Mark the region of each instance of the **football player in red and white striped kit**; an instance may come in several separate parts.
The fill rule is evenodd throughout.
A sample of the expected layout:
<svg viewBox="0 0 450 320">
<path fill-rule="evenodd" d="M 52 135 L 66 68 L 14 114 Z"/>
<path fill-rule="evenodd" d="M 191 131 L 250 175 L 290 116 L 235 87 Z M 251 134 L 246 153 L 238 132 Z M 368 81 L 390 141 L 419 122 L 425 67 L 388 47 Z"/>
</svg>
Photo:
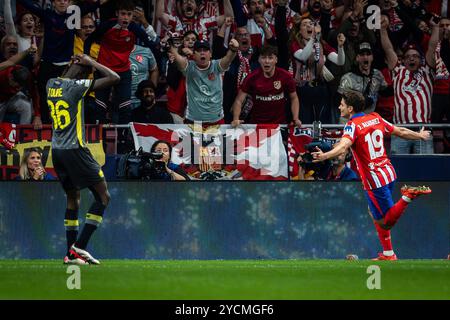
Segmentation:
<svg viewBox="0 0 450 320">
<path fill-rule="evenodd" d="M 315 162 L 323 161 L 337 156 L 345 152 L 350 148 L 356 161 L 358 172 L 361 178 L 369 206 L 369 212 L 374 222 L 383 250 L 375 260 L 398 260 L 392 248 L 390 231 L 403 213 L 409 203 L 419 195 L 431 193 L 431 189 L 427 187 L 417 187 L 405 186 L 401 188 L 402 197 L 394 204 L 392 197 L 392 192 L 396 174 L 394 168 L 386 154 L 384 140 L 384 135 L 395 135 L 407 140 L 425 140 L 430 139 L 430 132 L 423 129 L 417 132 L 401 127 L 395 126 L 385 120 L 381 116 L 374 112 L 367 114 L 363 112 L 365 105 L 365 99 L 359 91 L 349 91 L 344 92 L 339 109 L 343 118 L 350 118 L 344 128 L 343 136 L 331 151 L 324 153 L 319 149 L 312 153 Z"/>
<path fill-rule="evenodd" d="M 400 62 L 389 38 L 387 30 L 389 22 L 386 16 L 382 16 L 380 33 L 382 46 L 384 50 L 388 67 L 391 72 L 393 81 L 395 103 L 394 106 L 394 123 L 399 124 L 425 124 L 430 122 L 431 116 L 431 100 L 433 89 L 435 62 L 435 58 L 434 53 L 438 42 L 430 40 L 429 45 L 425 58 L 425 63 L 423 63 L 423 56 L 420 49 L 414 44 L 408 44 L 403 49 L 403 63 Z M 433 153 L 433 144 L 432 140 L 417 143 L 405 141 L 394 137 L 391 142 L 391 154 L 400 153 L 410 153 L 412 147 L 412 153 L 428 154 Z"/>
</svg>

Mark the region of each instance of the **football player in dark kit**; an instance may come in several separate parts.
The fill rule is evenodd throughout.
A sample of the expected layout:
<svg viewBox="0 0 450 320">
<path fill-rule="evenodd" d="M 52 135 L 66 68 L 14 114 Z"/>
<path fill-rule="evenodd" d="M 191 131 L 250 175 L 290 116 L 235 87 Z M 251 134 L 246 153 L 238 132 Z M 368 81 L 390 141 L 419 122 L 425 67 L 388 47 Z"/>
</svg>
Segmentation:
<svg viewBox="0 0 450 320">
<path fill-rule="evenodd" d="M 77 55 L 72 58 L 71 64 L 61 77 L 49 79 L 46 87 L 49 107 L 53 125 L 52 150 L 52 156 L 54 168 L 62 185 L 67 197 L 67 204 L 64 223 L 66 231 L 67 245 L 67 254 L 64 260 L 64 264 L 101 264 L 98 260 L 94 258 L 85 250 L 90 237 L 102 221 L 103 213 L 110 200 L 110 196 L 104 176 L 100 166 L 94 159 L 85 143 L 84 111 L 83 107 L 84 97 L 91 91 L 106 88 L 115 84 L 120 80 L 119 76 L 113 71 L 95 61 L 87 55 Z M 80 201 L 80 191 L 84 188 L 89 188 L 95 199 L 88 212 L 82 232 L 78 236 L 78 213 Z M 103 77 L 95 80 L 87 80 L 87 75 L 91 72 L 94 67 Z"/>
</svg>

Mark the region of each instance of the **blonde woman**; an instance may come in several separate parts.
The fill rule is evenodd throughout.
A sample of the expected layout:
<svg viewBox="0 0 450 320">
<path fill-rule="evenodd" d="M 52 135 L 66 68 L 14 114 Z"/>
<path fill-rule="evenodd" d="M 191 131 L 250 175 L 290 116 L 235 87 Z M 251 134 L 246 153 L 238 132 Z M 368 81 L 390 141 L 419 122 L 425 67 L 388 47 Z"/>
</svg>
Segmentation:
<svg viewBox="0 0 450 320">
<path fill-rule="evenodd" d="M 25 151 L 21 162 L 18 179 L 19 180 L 35 181 L 42 180 L 56 180 L 51 174 L 46 172 L 42 163 L 42 151 L 38 148 L 33 148 L 25 150 Z"/>
</svg>

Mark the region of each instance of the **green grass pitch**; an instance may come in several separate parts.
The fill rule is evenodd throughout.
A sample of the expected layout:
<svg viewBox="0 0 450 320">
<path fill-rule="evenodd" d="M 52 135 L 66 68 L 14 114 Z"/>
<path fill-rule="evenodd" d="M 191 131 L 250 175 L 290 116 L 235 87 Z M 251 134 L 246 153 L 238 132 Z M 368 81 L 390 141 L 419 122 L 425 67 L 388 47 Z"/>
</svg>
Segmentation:
<svg viewBox="0 0 450 320">
<path fill-rule="evenodd" d="M 67 269 L 60 260 L 0 260 L 0 299 L 148 299 L 167 300 L 190 299 L 214 300 L 241 299 L 271 300 L 328 299 L 450 299 L 450 260 L 407 260 L 376 262 L 365 260 L 352 261 L 340 260 L 190 260 L 163 261 L 147 260 L 103 260 L 100 266 L 80 266 L 81 290 L 68 290 L 66 283 L 70 274 L 66 273 Z M 368 290 L 366 281 L 371 275 L 366 272 L 369 265 L 379 265 L 381 289 Z"/>
</svg>

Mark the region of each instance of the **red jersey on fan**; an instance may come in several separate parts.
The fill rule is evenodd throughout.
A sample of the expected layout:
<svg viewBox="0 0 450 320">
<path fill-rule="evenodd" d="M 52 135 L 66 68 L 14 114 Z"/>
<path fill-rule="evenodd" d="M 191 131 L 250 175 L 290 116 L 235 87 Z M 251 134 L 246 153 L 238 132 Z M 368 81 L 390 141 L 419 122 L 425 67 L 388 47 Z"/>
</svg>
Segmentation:
<svg viewBox="0 0 450 320">
<path fill-rule="evenodd" d="M 274 75 L 269 78 L 265 77 L 261 68 L 259 68 L 246 77 L 241 87 L 242 91 L 252 96 L 253 106 L 250 115 L 250 119 L 248 123 L 257 124 L 286 124 L 287 122 L 285 106 L 287 97 L 286 93 L 296 92 L 296 85 L 290 73 L 283 69 L 276 67 Z"/>
<path fill-rule="evenodd" d="M 369 114 L 362 113 L 358 113 L 351 117 L 344 128 L 344 133 L 342 137 L 352 141 L 352 152 L 357 165 L 357 169 L 361 178 L 365 190 L 370 190 L 379 188 L 395 181 L 396 177 L 395 170 L 386 154 L 384 143 L 384 136 L 389 135 L 393 132 L 394 128 L 392 124 L 385 120 L 378 114 L 374 112 Z"/>
</svg>

